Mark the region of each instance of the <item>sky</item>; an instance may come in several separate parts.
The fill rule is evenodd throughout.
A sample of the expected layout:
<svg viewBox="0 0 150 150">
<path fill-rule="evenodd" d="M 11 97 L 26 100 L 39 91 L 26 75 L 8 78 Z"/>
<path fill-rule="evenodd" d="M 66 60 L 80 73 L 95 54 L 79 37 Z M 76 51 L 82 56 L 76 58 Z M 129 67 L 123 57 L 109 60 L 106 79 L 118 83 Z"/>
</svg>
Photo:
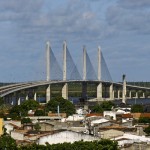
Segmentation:
<svg viewBox="0 0 150 150">
<path fill-rule="evenodd" d="M 46 71 L 45 62 L 46 42 L 50 41 L 52 49 L 56 56 L 60 64 L 62 64 L 62 55 L 63 41 L 67 40 L 67 46 L 75 62 L 78 66 L 82 65 L 79 60 L 82 59 L 83 47 L 85 45 L 92 63 L 95 64 L 98 46 L 100 46 L 104 57 L 112 77 L 113 81 L 117 82 L 122 80 L 122 75 L 126 73 L 126 81 L 150 81 L 150 0 L 74 0 L 0 0 L 0 61 L 1 59 L 0 68 L 0 82 L 18 82 L 42 80 L 46 80 L 45 69 Z"/>
</svg>

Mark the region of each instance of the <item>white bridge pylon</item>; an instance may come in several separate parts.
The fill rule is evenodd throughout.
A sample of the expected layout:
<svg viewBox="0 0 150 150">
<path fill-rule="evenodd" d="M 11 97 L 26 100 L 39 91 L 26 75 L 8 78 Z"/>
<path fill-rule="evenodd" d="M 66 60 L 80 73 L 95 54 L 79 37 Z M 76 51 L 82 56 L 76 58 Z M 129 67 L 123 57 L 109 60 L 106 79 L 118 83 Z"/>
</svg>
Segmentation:
<svg viewBox="0 0 150 150">
<path fill-rule="evenodd" d="M 84 45 L 83 50 L 83 64 L 79 64 L 77 65 L 83 66 L 83 72 L 79 72 L 77 66 L 74 62 L 70 53 L 67 47 L 67 45 L 66 41 L 64 41 L 63 46 L 63 63 L 60 63 L 64 65 L 61 68 L 52 50 L 49 42 L 46 43 L 46 79 L 47 81 L 58 80 L 64 80 L 62 81 L 70 80 L 89 80 L 108 81 L 112 81 L 112 79 L 108 69 L 102 53 L 100 47 L 98 47 L 98 51 L 97 64 L 98 67 L 96 71 L 95 70 L 88 54 Z"/>
</svg>

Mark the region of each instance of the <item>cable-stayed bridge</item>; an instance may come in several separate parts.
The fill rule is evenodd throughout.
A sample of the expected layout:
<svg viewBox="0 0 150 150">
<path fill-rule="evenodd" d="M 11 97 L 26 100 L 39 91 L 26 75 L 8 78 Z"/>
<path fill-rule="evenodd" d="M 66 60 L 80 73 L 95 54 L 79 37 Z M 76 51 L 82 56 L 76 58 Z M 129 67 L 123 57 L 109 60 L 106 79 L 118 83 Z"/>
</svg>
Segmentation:
<svg viewBox="0 0 150 150">
<path fill-rule="evenodd" d="M 6 103 L 17 104 L 19 105 L 21 102 L 19 93 L 22 91 L 26 91 L 25 94 L 25 98 L 26 100 L 32 97 L 29 96 L 29 91 L 32 91 L 34 100 L 37 100 L 37 95 L 36 88 L 42 86 L 46 86 L 46 93 L 45 91 L 46 102 L 48 102 L 51 98 L 51 93 L 52 91 L 51 86 L 57 84 L 61 84 L 62 86 L 61 92 L 63 97 L 68 100 L 68 94 L 69 88 L 68 84 L 75 83 L 81 84 L 82 88 L 81 95 L 81 97 L 86 98 L 87 96 L 87 88 L 88 84 L 95 84 L 96 86 L 96 94 L 95 99 L 99 101 L 100 100 L 104 100 L 104 99 L 108 100 L 121 99 L 125 103 L 127 98 L 144 98 L 149 96 L 148 93 L 149 95 L 150 88 L 137 86 L 127 85 L 124 74 L 122 83 L 117 83 L 113 82 L 103 55 L 100 47 L 98 47 L 97 56 L 97 61 L 96 60 L 92 61 L 91 60 L 86 50 L 86 48 L 84 45 L 83 52 L 83 61 L 81 65 L 83 70 L 84 71 L 80 72 L 71 55 L 67 46 L 66 42 L 64 42 L 63 47 L 63 63 L 59 64 L 51 47 L 49 42 L 47 42 L 46 45 L 46 80 L 42 81 L 28 82 L 19 83 L 0 87 L 0 96 L 3 97 Z M 93 62 L 97 62 L 97 67 L 96 71 L 93 64 Z M 12 98 L 15 96 L 15 103 Z"/>
</svg>

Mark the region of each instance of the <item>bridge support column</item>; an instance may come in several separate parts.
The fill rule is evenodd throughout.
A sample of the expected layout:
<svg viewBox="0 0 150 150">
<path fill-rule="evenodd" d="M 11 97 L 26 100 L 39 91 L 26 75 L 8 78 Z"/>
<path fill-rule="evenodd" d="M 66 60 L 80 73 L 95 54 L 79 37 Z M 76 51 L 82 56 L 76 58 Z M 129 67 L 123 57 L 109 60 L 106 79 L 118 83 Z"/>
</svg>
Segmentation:
<svg viewBox="0 0 150 150">
<path fill-rule="evenodd" d="M 37 101 L 37 93 L 35 91 L 34 96 L 34 100 Z"/>
<path fill-rule="evenodd" d="M 11 97 L 11 105 L 14 105 L 14 101 Z"/>
<path fill-rule="evenodd" d="M 21 103 L 21 98 L 19 96 L 17 103 L 17 105 L 20 105 Z"/>
<path fill-rule="evenodd" d="M 138 98 L 138 91 L 136 91 L 135 99 L 136 98 Z"/>
<path fill-rule="evenodd" d="M 102 83 L 100 83 L 99 85 L 98 83 L 97 90 L 97 97 L 98 99 L 102 99 Z"/>
<path fill-rule="evenodd" d="M 46 90 L 46 102 L 47 104 L 49 100 L 50 102 L 51 94 L 51 90 L 50 85 L 49 85 Z"/>
<path fill-rule="evenodd" d="M 123 85 L 122 98 L 122 102 L 125 103 L 126 103 L 126 84 L 125 75 L 123 75 Z"/>
<path fill-rule="evenodd" d="M 25 98 L 25 100 L 28 100 L 29 99 L 28 94 L 27 94 Z"/>
<path fill-rule="evenodd" d="M 62 89 L 62 96 L 64 99 L 68 99 L 68 85 L 69 84 L 65 83 Z"/>
<path fill-rule="evenodd" d="M 109 88 L 110 98 L 110 100 L 113 100 L 114 98 L 113 85 L 112 83 Z"/>
<path fill-rule="evenodd" d="M 131 100 L 132 96 L 132 91 L 130 89 L 129 93 L 129 97 Z"/>
<path fill-rule="evenodd" d="M 143 98 L 145 98 L 145 92 L 143 92 Z"/>
<path fill-rule="evenodd" d="M 118 90 L 118 99 L 120 99 L 120 90 Z"/>
</svg>

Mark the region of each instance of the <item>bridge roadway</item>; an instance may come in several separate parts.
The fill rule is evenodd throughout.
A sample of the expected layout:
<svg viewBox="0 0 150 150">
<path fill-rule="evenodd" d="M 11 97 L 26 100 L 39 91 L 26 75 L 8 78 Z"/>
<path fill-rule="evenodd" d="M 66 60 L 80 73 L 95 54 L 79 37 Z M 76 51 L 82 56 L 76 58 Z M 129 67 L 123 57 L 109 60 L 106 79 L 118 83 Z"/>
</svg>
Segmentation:
<svg viewBox="0 0 150 150">
<path fill-rule="evenodd" d="M 40 86 L 44 86 L 48 85 L 46 86 L 53 84 L 58 84 L 73 83 L 82 83 L 84 82 L 89 83 L 93 83 L 100 84 L 98 83 L 109 84 L 109 85 L 113 84 L 113 86 L 120 87 L 124 86 L 123 85 L 122 83 L 119 83 L 107 81 L 89 80 L 72 80 L 62 81 L 59 80 L 55 81 L 39 81 L 29 82 L 25 82 L 14 84 L 9 85 L 0 87 L 0 97 L 4 97 L 12 93 L 26 89 L 28 89 Z M 135 90 L 150 90 L 150 88 L 146 87 L 135 86 L 131 85 L 126 85 L 127 88 Z"/>
</svg>

